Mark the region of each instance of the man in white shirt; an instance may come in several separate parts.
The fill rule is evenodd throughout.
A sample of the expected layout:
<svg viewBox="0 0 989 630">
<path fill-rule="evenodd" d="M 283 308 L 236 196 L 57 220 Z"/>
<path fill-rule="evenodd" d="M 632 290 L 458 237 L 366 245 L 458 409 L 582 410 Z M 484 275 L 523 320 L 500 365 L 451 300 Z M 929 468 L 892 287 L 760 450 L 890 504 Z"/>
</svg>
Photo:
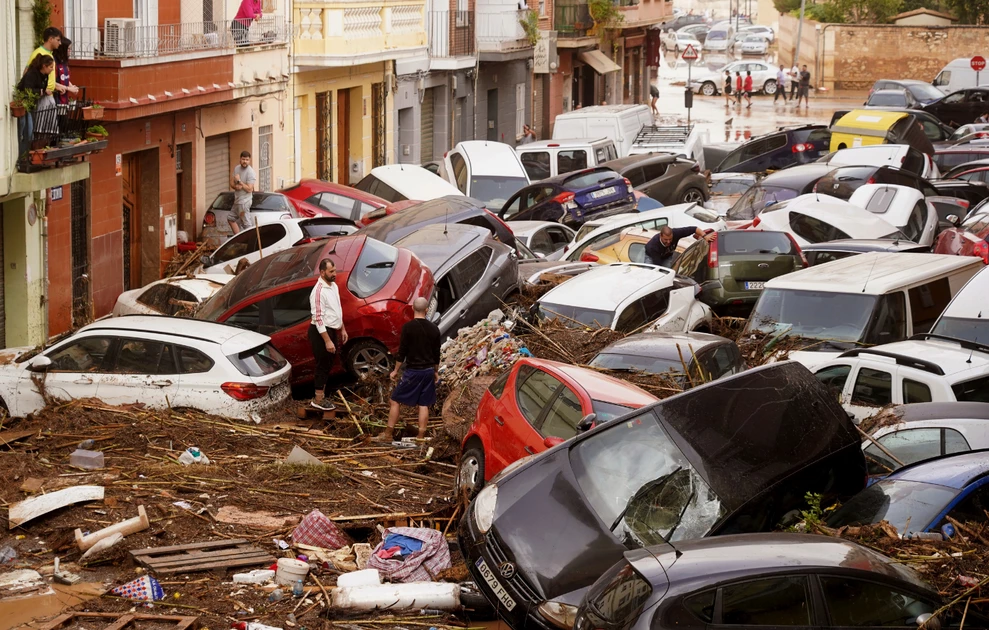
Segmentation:
<svg viewBox="0 0 989 630">
<path fill-rule="evenodd" d="M 336 408 L 329 400 L 328 383 L 335 356 L 348 339 L 344 324 L 338 287 L 335 282 L 336 278 L 335 265 L 331 259 L 325 258 L 319 262 L 319 277 L 310 295 L 311 324 L 307 331 L 315 362 L 315 394 L 311 404 L 314 408 L 324 411 L 332 411 Z"/>
<path fill-rule="evenodd" d="M 253 197 L 257 182 L 256 174 L 250 165 L 251 155 L 249 151 L 242 151 L 239 163 L 234 169 L 230 187 L 234 190 L 234 202 L 228 217 L 228 221 L 234 234 L 254 227 L 253 219 L 250 213 Z"/>
<path fill-rule="evenodd" d="M 797 95 L 800 75 L 800 70 L 795 60 L 790 72 L 790 101 L 793 102 Z"/>
<path fill-rule="evenodd" d="M 788 76 L 783 67 L 782 63 L 779 67 L 776 78 L 777 86 L 773 101 L 774 106 L 781 95 L 785 105 L 787 99 L 786 89 L 787 87 L 787 80 Z"/>
</svg>

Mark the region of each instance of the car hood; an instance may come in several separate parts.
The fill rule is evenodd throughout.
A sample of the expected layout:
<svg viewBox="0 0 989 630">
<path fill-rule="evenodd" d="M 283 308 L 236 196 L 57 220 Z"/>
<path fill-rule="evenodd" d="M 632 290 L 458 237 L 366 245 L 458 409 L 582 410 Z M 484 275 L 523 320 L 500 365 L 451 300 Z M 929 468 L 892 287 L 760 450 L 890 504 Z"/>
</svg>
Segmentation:
<svg viewBox="0 0 989 630">
<path fill-rule="evenodd" d="M 10 348 L 0 349 L 0 366 L 14 365 L 18 358 L 34 349 L 31 347 L 18 347 L 16 348 Z"/>
</svg>

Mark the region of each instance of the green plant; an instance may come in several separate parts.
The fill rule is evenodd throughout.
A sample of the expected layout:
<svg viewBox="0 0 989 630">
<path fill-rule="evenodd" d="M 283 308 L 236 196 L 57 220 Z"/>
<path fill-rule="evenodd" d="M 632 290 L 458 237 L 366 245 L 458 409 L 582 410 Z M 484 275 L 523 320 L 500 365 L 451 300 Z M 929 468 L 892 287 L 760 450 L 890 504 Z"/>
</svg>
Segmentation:
<svg viewBox="0 0 989 630">
<path fill-rule="evenodd" d="M 624 15 L 611 0 L 588 0 L 588 8 L 590 15 L 599 29 L 614 28 L 624 20 Z"/>
<path fill-rule="evenodd" d="M 540 39 L 540 35 L 538 27 L 538 22 L 539 16 L 536 10 L 528 9 L 520 18 L 519 23 L 523 29 L 530 45 L 535 46 Z"/>
<path fill-rule="evenodd" d="M 33 90 L 15 89 L 12 96 L 12 103 L 20 105 L 29 111 L 33 111 L 40 97 L 39 93 Z"/>
<path fill-rule="evenodd" d="M 94 102 L 93 104 L 89 106 L 92 109 L 103 109 L 103 107 L 101 104 L 97 103 Z"/>
<path fill-rule="evenodd" d="M 109 135 L 107 131 L 103 126 L 99 125 L 94 125 L 87 128 L 87 133 L 98 135 L 107 136 Z"/>
<path fill-rule="evenodd" d="M 51 25 L 51 18 L 53 10 L 50 0 L 34 0 L 31 7 L 32 15 L 33 29 L 37 47 L 44 43 L 43 38 L 43 32 L 47 27 Z"/>
</svg>

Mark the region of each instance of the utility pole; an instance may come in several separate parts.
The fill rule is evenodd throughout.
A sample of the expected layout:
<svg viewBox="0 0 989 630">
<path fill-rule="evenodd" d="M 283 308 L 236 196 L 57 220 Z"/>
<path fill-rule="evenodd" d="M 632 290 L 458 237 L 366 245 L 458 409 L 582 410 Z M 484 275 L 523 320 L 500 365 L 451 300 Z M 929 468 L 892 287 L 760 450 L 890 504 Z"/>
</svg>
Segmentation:
<svg viewBox="0 0 989 630">
<path fill-rule="evenodd" d="M 800 47 L 801 43 L 803 22 L 804 21 L 805 7 L 806 0 L 801 0 L 797 33 L 796 38 L 796 42 L 793 65 L 798 67 Z"/>
</svg>

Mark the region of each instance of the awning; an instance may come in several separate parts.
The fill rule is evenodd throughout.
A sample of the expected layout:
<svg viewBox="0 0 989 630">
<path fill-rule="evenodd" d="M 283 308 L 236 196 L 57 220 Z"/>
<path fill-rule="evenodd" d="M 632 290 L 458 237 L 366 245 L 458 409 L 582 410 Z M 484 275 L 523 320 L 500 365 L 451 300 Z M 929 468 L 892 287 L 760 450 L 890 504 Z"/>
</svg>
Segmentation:
<svg viewBox="0 0 989 630">
<path fill-rule="evenodd" d="M 622 68 L 599 50 L 591 50 L 593 51 L 581 52 L 578 56 L 580 60 L 590 66 L 598 73 L 603 75 L 612 72 L 620 70 Z"/>
</svg>

